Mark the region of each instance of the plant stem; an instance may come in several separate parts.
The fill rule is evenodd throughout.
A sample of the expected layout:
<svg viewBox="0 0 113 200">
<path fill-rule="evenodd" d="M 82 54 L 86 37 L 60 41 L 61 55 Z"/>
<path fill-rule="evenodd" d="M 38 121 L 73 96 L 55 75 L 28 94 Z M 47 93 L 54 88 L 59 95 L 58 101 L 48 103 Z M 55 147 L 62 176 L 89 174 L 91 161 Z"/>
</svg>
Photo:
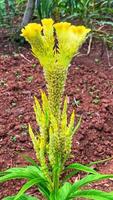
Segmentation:
<svg viewBox="0 0 113 200">
<path fill-rule="evenodd" d="M 65 82 L 67 74 L 67 70 L 65 69 L 56 68 L 53 72 L 53 70 L 51 71 L 46 71 L 45 74 L 46 80 L 47 82 L 48 96 L 50 108 L 52 112 L 52 113 L 56 119 L 57 120 L 59 120 L 60 114 L 61 102 L 64 89 Z"/>
</svg>

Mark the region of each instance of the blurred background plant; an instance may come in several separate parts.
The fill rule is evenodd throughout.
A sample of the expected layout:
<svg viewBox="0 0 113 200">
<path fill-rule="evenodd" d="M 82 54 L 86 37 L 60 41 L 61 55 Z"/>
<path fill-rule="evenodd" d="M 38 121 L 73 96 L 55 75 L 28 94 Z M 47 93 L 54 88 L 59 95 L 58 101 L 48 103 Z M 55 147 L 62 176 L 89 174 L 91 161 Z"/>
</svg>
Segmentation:
<svg viewBox="0 0 113 200">
<path fill-rule="evenodd" d="M 74 24 L 82 24 L 92 29 L 92 36 L 90 37 L 96 37 L 96 39 L 100 39 L 105 43 L 103 44 L 108 44 L 109 47 L 113 48 L 113 14 L 113 0 L 31 0 L 10 0 L 4 1 L 6 0 L 0 0 L 0 27 L 9 28 L 11 33 L 19 32 L 20 28 L 24 26 L 30 22 L 31 21 L 39 21 L 43 18 L 46 18 L 51 17 L 56 21 L 62 20 L 63 21 L 72 21 L 76 23 Z M 19 37 L 19 35 L 15 37 Z"/>
</svg>

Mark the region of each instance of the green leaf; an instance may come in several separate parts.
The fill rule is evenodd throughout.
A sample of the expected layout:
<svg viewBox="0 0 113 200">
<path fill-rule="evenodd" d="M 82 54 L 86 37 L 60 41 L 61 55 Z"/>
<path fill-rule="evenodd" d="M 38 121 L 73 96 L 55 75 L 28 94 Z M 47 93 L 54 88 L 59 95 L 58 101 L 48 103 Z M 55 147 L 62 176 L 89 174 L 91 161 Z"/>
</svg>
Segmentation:
<svg viewBox="0 0 113 200">
<path fill-rule="evenodd" d="M 41 171 L 41 170 L 34 166 L 26 166 L 28 167 L 23 168 L 25 167 L 21 168 L 13 168 L 9 169 L 4 172 L 5 173 L 4 175 L 0 177 L 0 182 L 2 182 L 13 179 L 19 179 L 24 178 L 30 180 L 28 179 L 39 178 L 43 178 L 41 179 L 45 180 L 42 172 Z"/>
<path fill-rule="evenodd" d="M 97 23 L 101 25 L 109 25 L 113 26 L 113 22 L 109 21 L 98 21 Z"/>
<path fill-rule="evenodd" d="M 81 164 L 77 163 L 74 163 L 70 165 L 64 169 L 64 171 L 70 169 L 77 169 L 75 170 L 74 170 L 67 175 L 63 178 L 62 183 L 63 183 L 67 180 L 74 176 L 75 175 L 80 171 L 84 171 L 85 172 L 94 174 L 98 174 L 98 172 L 97 172 L 93 169 L 92 169 L 87 166 L 85 166 Z"/>
<path fill-rule="evenodd" d="M 45 91 L 44 93 L 41 89 L 41 93 L 42 103 L 43 112 L 46 113 L 47 112 L 48 114 L 49 109 L 49 105 L 47 97 L 45 93 Z"/>
<path fill-rule="evenodd" d="M 31 163 L 31 164 L 39 169 L 40 169 L 39 165 L 30 157 L 25 155 L 21 156 L 28 162 Z"/>
<path fill-rule="evenodd" d="M 74 195 L 73 194 L 71 198 L 80 197 L 87 198 L 93 200 L 113 200 L 113 195 L 112 195 L 109 193 L 98 190 L 82 190 L 75 192 Z"/>
<path fill-rule="evenodd" d="M 34 96 L 34 106 L 33 106 L 36 117 L 37 124 L 40 126 L 41 126 L 41 122 L 42 110 L 39 102 L 37 98 Z"/>
<path fill-rule="evenodd" d="M 77 124 L 74 129 L 73 134 L 75 134 L 79 128 L 81 124 L 82 117 L 80 117 Z"/>
<path fill-rule="evenodd" d="M 38 151 L 39 153 L 39 139 L 37 139 L 34 133 L 30 124 L 29 125 L 28 131 L 33 144 L 34 149 L 36 153 L 36 156 Z"/>
<path fill-rule="evenodd" d="M 109 175 L 111 174 L 101 175 L 103 174 L 97 174 L 95 175 L 89 175 L 85 177 L 73 184 L 73 185 L 70 192 L 69 197 L 75 193 L 75 191 L 76 191 L 80 188 L 86 185 L 95 181 L 103 180 L 104 179 L 113 178 L 113 174 Z"/>
<path fill-rule="evenodd" d="M 94 162 L 89 162 L 91 163 L 87 164 L 88 167 L 89 165 L 89 167 L 93 165 L 106 162 L 112 159 L 113 159 L 113 157 L 108 157 L 110 158 L 107 158 L 103 160 L 98 160 Z"/>
<path fill-rule="evenodd" d="M 66 182 L 59 190 L 57 195 L 57 199 L 60 200 L 65 200 L 67 197 L 68 193 L 69 193 L 72 186 L 69 182 Z"/>
<path fill-rule="evenodd" d="M 40 19 L 50 17 L 51 15 L 53 4 L 54 2 L 51 0 L 41 0 L 40 2 L 39 0 L 38 7 L 38 12 Z"/>
<path fill-rule="evenodd" d="M 19 199 L 24 193 L 24 192 L 30 188 L 34 185 L 38 184 L 42 182 L 42 179 L 34 178 L 36 179 L 33 179 L 24 184 L 14 199 L 15 200 Z"/>
<path fill-rule="evenodd" d="M 67 100 L 68 102 L 67 97 L 65 97 L 64 106 L 63 104 L 63 109 L 61 117 L 61 122 L 62 130 L 66 131 L 67 125 Z"/>
<path fill-rule="evenodd" d="M 33 76 L 29 76 L 27 79 L 27 82 L 30 83 L 33 81 Z"/>
<path fill-rule="evenodd" d="M 38 198 L 30 196 L 30 195 L 23 194 L 20 198 L 17 199 L 20 200 L 40 200 Z M 3 200 L 14 200 L 15 198 L 15 196 L 11 196 L 3 198 Z"/>
<path fill-rule="evenodd" d="M 13 168 L 6 170 L 2 175 L 1 173 L 0 182 L 2 182 L 13 179 L 21 179 L 23 178 L 28 180 L 31 181 L 34 179 L 36 179 L 41 180 L 39 184 L 38 185 L 39 190 L 43 193 L 46 198 L 48 199 L 50 193 L 48 188 L 48 184 L 41 170 L 39 170 L 41 169 L 36 167 L 38 166 L 28 166 L 24 168 Z"/>
<path fill-rule="evenodd" d="M 47 97 L 45 93 L 46 92 L 41 91 L 42 105 L 44 115 L 46 124 L 46 128 L 48 128 L 49 124 L 49 113 L 50 115 L 49 110 L 49 105 Z"/>
<path fill-rule="evenodd" d="M 64 18 L 63 21 L 65 21 L 75 18 L 79 17 L 79 15 L 80 14 L 77 13 L 73 14 L 69 16 Z"/>
<path fill-rule="evenodd" d="M 80 171 L 77 170 L 75 170 L 71 172 L 63 178 L 62 183 L 63 183 L 75 175 Z"/>
<path fill-rule="evenodd" d="M 67 166 L 65 170 L 74 169 L 76 169 L 78 171 L 82 171 L 93 174 L 98 174 L 95 170 L 87 166 L 77 163 L 72 163 L 74 164 L 70 164 L 68 167 Z"/>
<path fill-rule="evenodd" d="M 58 159 L 57 162 L 54 166 L 53 171 L 53 178 L 54 186 L 55 188 L 54 187 L 55 193 L 58 189 L 59 182 L 60 168 L 60 162 Z"/>
<path fill-rule="evenodd" d="M 49 189 L 47 188 L 47 184 L 43 183 L 45 184 L 41 183 L 40 183 L 38 187 L 39 190 L 43 195 L 44 196 L 48 199 L 49 199 L 50 193 Z"/>
</svg>

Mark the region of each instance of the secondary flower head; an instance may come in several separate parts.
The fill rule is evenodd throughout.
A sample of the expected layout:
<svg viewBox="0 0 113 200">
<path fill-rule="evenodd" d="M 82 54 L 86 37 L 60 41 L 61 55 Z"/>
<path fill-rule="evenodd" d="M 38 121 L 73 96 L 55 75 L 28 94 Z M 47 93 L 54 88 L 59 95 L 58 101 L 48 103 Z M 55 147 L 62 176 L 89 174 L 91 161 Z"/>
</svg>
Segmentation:
<svg viewBox="0 0 113 200">
<path fill-rule="evenodd" d="M 84 26 L 75 26 L 70 24 L 72 23 L 65 22 L 55 23 L 54 25 L 54 21 L 50 18 L 51 19 L 45 19 L 41 20 L 42 24 L 31 23 L 26 26 L 22 29 L 22 33 L 21 35 L 31 44 L 32 50 L 34 54 L 39 60 L 41 64 L 44 68 L 54 69 L 55 66 L 57 68 L 62 67 L 67 68 L 72 58 L 77 52 L 80 46 L 81 46 L 90 30 Z"/>
<path fill-rule="evenodd" d="M 38 36 L 38 33 L 40 35 L 42 28 L 43 27 L 39 24 L 35 23 L 30 23 L 24 28 L 22 28 L 22 32 L 21 36 L 25 37 L 26 40 L 31 44 L 32 44 L 33 40 L 36 40 Z"/>
<path fill-rule="evenodd" d="M 42 22 L 43 28 L 43 32 L 44 36 L 48 37 L 53 40 L 54 36 L 53 38 L 53 33 L 54 29 L 53 31 L 53 25 L 54 21 L 51 19 L 44 19 L 40 22 Z M 48 38 L 45 39 L 48 40 Z"/>
</svg>

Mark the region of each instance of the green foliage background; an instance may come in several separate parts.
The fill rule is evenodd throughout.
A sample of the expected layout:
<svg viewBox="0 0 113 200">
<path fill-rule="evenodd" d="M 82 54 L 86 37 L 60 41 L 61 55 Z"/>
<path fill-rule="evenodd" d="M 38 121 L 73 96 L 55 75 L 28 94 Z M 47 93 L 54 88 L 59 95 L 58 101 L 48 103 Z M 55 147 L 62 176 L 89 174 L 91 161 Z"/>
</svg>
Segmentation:
<svg viewBox="0 0 113 200">
<path fill-rule="evenodd" d="M 109 44 L 110 47 L 113 47 L 112 43 L 113 39 L 113 33 L 112 35 L 113 29 L 113 0 L 36 0 L 35 7 L 35 9 L 32 21 L 39 21 L 43 18 L 47 18 L 51 17 L 56 21 L 75 21 L 76 24 L 83 24 L 93 30 L 93 36 L 100 39 L 105 43 Z M 7 28 L 10 33 L 14 34 L 16 29 L 17 30 L 18 30 L 21 23 L 22 19 L 26 6 L 27 0 L 0 0 L 0 28 Z M 106 32 L 106 30 L 97 32 L 97 27 L 101 27 L 106 26 L 106 25 L 111 27 L 109 28 L 111 29 L 110 33 Z"/>
<path fill-rule="evenodd" d="M 60 18 L 64 20 L 69 20 L 76 19 L 82 21 L 83 24 L 84 22 L 84 25 L 92 25 L 92 22 L 95 23 L 99 24 L 99 22 L 102 24 L 108 24 L 113 25 L 113 0 L 39 0 L 37 1 L 36 2 L 35 9 L 35 13 L 36 17 L 40 19 L 44 18 L 51 17 L 55 18 L 56 20 Z M 11 18 L 12 18 L 16 15 L 20 14 L 23 15 L 27 1 L 28 0 L 7 0 L 7 4 L 5 0 L 0 0 L 0 21 L 6 22 L 4 21 Z"/>
</svg>

